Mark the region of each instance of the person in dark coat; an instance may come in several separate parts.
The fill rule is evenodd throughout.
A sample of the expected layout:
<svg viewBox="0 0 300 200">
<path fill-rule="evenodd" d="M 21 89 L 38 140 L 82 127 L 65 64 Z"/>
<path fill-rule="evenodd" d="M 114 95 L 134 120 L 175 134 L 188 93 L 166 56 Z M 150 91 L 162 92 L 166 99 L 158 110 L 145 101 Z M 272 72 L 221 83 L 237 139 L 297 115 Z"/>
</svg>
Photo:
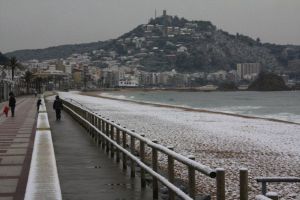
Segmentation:
<svg viewBox="0 0 300 200">
<path fill-rule="evenodd" d="M 56 112 L 56 120 L 60 120 L 61 118 L 61 110 L 63 109 L 63 105 L 62 101 L 59 97 L 58 95 L 57 95 L 55 100 L 53 104 L 53 108 Z"/>
<path fill-rule="evenodd" d="M 10 91 L 9 96 L 9 106 L 11 109 L 11 116 L 14 117 L 15 113 L 16 100 L 12 91 L 11 93 Z"/>
<path fill-rule="evenodd" d="M 39 108 L 41 104 L 42 106 L 42 102 L 40 98 L 39 98 L 37 102 L 37 112 L 39 112 Z"/>
</svg>

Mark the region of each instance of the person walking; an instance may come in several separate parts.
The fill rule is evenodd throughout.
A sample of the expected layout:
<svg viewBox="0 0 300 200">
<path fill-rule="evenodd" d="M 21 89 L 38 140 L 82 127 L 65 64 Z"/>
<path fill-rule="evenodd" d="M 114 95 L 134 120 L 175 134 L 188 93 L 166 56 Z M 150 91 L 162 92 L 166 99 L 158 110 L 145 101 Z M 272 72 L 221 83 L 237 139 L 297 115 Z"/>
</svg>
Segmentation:
<svg viewBox="0 0 300 200">
<path fill-rule="evenodd" d="M 8 117 L 9 107 L 6 105 L 5 105 L 3 110 L 3 114 L 4 113 L 6 117 Z"/>
<path fill-rule="evenodd" d="M 9 96 L 9 106 L 11 110 L 11 116 L 14 117 L 15 116 L 15 112 L 16 100 L 12 91 L 11 93 L 10 91 Z"/>
<path fill-rule="evenodd" d="M 39 108 L 41 104 L 42 106 L 42 102 L 40 97 L 37 102 L 37 112 L 39 112 Z"/>
<path fill-rule="evenodd" d="M 63 109 L 63 105 L 62 101 L 59 97 L 58 95 L 57 95 L 55 100 L 53 104 L 53 109 L 55 110 L 56 114 L 56 120 L 61 120 L 61 110 Z"/>
</svg>

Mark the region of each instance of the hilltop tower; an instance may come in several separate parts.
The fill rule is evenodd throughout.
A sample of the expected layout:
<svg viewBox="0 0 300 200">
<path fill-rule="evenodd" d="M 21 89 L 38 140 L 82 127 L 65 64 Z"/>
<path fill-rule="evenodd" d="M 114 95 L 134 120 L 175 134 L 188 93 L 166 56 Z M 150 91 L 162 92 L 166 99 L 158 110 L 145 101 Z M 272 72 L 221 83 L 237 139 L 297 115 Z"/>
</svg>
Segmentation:
<svg viewBox="0 0 300 200">
<path fill-rule="evenodd" d="M 166 17 L 167 15 L 167 11 L 165 10 L 163 10 L 163 17 Z"/>
<path fill-rule="evenodd" d="M 163 10 L 163 37 L 166 37 L 167 35 L 167 11 L 165 10 Z"/>
</svg>

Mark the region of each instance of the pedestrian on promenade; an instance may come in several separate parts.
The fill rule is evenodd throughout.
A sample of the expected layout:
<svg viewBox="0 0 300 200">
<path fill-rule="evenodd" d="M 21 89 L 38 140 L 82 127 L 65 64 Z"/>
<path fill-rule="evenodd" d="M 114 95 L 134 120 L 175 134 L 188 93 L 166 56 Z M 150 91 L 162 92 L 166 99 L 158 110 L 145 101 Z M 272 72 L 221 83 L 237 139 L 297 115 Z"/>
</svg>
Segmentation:
<svg viewBox="0 0 300 200">
<path fill-rule="evenodd" d="M 42 106 L 42 102 L 40 97 L 37 102 L 37 112 L 39 112 L 39 108 L 41 104 Z"/>
<path fill-rule="evenodd" d="M 11 110 L 11 116 L 14 117 L 15 112 L 16 100 L 12 91 L 11 93 L 10 91 L 9 96 L 9 106 Z"/>
<path fill-rule="evenodd" d="M 56 120 L 60 120 L 61 118 L 61 110 L 63 109 L 63 105 L 62 101 L 59 97 L 58 95 L 57 95 L 55 100 L 53 104 L 53 108 L 56 112 Z"/>
<path fill-rule="evenodd" d="M 34 92 L 35 97 L 37 97 L 37 91 L 35 89 Z"/>
<path fill-rule="evenodd" d="M 9 108 L 6 104 L 3 109 L 3 113 L 4 113 L 7 118 L 8 116 Z"/>
</svg>

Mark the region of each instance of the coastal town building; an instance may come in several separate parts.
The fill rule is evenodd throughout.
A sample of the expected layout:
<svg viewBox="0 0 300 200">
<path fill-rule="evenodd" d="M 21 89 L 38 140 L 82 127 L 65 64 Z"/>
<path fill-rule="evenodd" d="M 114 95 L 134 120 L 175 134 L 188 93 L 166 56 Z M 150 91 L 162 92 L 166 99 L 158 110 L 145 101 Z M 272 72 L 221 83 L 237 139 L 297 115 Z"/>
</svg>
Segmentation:
<svg viewBox="0 0 300 200">
<path fill-rule="evenodd" d="M 241 80 L 251 80 L 255 79 L 262 69 L 262 68 L 260 63 L 238 63 L 237 66 L 237 71 L 238 75 Z"/>
</svg>

